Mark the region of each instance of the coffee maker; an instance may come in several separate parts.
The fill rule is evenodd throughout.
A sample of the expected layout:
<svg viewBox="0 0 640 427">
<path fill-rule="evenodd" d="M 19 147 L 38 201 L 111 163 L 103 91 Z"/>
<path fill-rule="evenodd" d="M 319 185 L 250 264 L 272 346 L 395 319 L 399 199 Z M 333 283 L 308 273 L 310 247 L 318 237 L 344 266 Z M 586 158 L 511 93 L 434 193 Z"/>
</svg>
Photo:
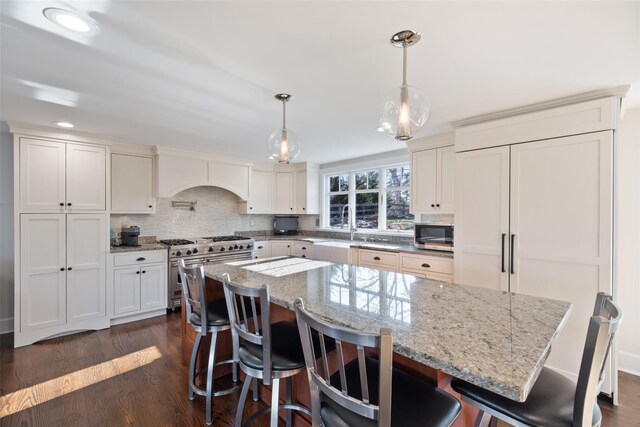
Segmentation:
<svg viewBox="0 0 640 427">
<path fill-rule="evenodd" d="M 132 226 L 128 227 L 122 227 L 121 234 L 122 245 L 127 246 L 139 246 L 138 239 L 140 232 L 140 228 L 137 226 Z"/>
</svg>

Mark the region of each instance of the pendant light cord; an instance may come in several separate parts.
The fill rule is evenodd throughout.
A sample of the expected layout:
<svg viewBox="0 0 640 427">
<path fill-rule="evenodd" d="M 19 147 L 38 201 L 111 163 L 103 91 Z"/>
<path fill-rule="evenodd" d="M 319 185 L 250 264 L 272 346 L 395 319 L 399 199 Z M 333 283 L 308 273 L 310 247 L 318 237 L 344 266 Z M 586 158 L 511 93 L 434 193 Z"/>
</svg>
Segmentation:
<svg viewBox="0 0 640 427">
<path fill-rule="evenodd" d="M 402 84 L 405 85 L 407 84 L 407 77 L 406 79 L 407 73 L 407 45 L 405 42 L 403 45 L 403 80 Z"/>
<path fill-rule="evenodd" d="M 286 129 L 286 101 L 283 100 L 282 102 L 283 106 L 283 130 Z"/>
</svg>

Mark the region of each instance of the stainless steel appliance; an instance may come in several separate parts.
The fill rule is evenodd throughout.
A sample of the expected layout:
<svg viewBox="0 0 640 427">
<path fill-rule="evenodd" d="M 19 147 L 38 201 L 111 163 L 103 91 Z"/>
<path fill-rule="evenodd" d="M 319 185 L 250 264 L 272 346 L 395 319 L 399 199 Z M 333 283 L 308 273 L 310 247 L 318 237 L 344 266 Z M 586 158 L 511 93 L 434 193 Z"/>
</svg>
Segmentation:
<svg viewBox="0 0 640 427">
<path fill-rule="evenodd" d="M 454 230 L 452 224 L 442 224 L 414 223 L 414 246 L 420 249 L 426 249 L 453 252 L 454 248 Z"/>
<path fill-rule="evenodd" d="M 275 216 L 274 219 L 274 235 L 294 235 L 298 234 L 299 228 L 299 216 Z"/>
<path fill-rule="evenodd" d="M 182 290 L 178 270 L 178 259 L 184 259 L 187 266 L 197 264 L 204 265 L 251 259 L 254 246 L 254 240 L 250 238 L 241 236 L 214 236 L 199 238 L 159 240 L 164 244 L 169 246 L 169 255 L 168 302 L 168 309 L 174 309 L 180 306 Z"/>
<path fill-rule="evenodd" d="M 123 246 L 139 246 L 138 239 L 140 232 L 140 228 L 137 226 L 132 226 L 128 227 L 122 227 L 121 232 L 121 241 Z"/>
</svg>

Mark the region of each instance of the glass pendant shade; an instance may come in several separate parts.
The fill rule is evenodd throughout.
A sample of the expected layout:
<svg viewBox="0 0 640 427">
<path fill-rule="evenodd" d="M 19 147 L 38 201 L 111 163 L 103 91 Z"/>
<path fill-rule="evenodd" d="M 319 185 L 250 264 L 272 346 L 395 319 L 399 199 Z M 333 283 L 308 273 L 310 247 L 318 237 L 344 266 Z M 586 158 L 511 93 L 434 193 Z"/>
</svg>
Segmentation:
<svg viewBox="0 0 640 427">
<path fill-rule="evenodd" d="M 422 129 L 429 119 L 431 111 L 429 99 L 423 92 L 416 88 L 408 85 L 403 85 L 389 92 L 382 107 L 380 122 L 382 129 L 393 136 L 396 140 L 403 141 L 411 139 L 414 133 Z"/>
<path fill-rule="evenodd" d="M 300 151 L 300 144 L 297 135 L 289 129 L 283 128 L 272 133 L 269 138 L 268 145 L 270 155 L 281 164 L 287 164 L 295 160 Z"/>
</svg>

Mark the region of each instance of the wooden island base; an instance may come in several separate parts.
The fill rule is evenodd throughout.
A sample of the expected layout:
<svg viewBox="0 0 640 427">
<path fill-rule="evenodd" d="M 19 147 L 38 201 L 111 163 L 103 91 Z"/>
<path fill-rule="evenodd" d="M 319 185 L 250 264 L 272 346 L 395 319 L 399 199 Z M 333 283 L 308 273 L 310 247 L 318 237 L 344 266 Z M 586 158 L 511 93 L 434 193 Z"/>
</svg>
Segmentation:
<svg viewBox="0 0 640 427">
<path fill-rule="evenodd" d="M 453 391 L 450 386 L 451 376 L 394 352 L 393 359 L 393 364 L 398 367 L 430 382 L 459 398 L 458 394 Z M 186 309 L 182 309 L 182 349 L 183 359 L 188 365 L 197 335 L 186 322 Z M 293 377 L 293 400 L 310 408 L 308 380 L 304 374 L 300 374 Z M 230 359 L 232 351 L 230 332 L 226 331 L 218 336 L 218 341 L 216 347 L 216 360 Z M 470 405 L 462 403 L 463 409 L 461 414 L 453 425 L 457 427 L 467 427 L 472 426 L 478 411 Z M 271 303 L 271 318 L 274 323 L 282 320 L 295 321 L 295 312 Z M 208 298 L 212 300 L 224 297 L 221 282 L 206 277 L 207 292 Z M 199 367 L 206 366 L 209 350 L 210 340 L 203 340 L 197 362 Z M 264 386 L 259 382 L 260 399 L 270 406 L 271 391 L 269 386 Z M 310 421 L 307 416 L 294 413 L 294 426 L 310 426 Z M 214 377 L 218 378 L 230 374 L 230 366 L 226 365 L 217 368 Z M 280 401 L 285 402 L 285 385 L 283 380 L 280 387 Z M 348 360 L 355 358 L 355 351 L 346 349 L 344 357 Z M 330 369 L 334 369 L 336 365 L 334 360 L 330 365 Z M 240 370 L 240 378 L 244 381 L 244 375 Z M 284 419 L 284 411 L 280 411 L 280 417 Z M 244 414 L 245 420 L 250 414 Z"/>
</svg>

